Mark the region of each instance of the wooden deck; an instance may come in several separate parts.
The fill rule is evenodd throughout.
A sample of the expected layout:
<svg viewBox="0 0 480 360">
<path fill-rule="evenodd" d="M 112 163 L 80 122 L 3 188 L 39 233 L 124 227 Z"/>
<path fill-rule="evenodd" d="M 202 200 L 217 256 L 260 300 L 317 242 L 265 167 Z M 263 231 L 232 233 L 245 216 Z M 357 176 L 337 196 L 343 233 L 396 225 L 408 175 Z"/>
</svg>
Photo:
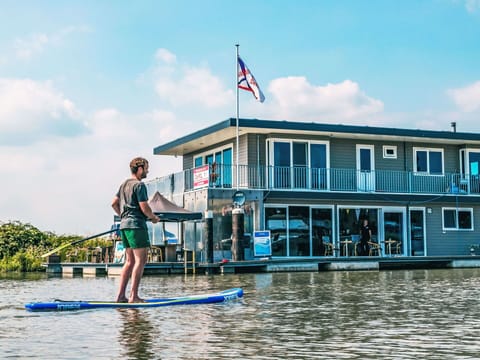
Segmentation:
<svg viewBox="0 0 480 360">
<path fill-rule="evenodd" d="M 203 263 L 187 263 L 187 270 L 184 262 L 151 262 L 146 265 L 143 275 L 155 275 L 192 274 L 194 269 L 196 274 L 227 274 L 250 273 L 287 272 L 354 271 L 371 271 L 419 269 L 456 268 L 480 268 L 480 256 L 461 256 L 445 257 L 327 257 L 284 259 L 267 259 L 232 262 L 213 263 L 209 264 Z M 48 274 L 56 274 L 66 276 L 119 276 L 123 264 L 113 263 L 67 263 L 49 262 L 45 264 Z"/>
</svg>

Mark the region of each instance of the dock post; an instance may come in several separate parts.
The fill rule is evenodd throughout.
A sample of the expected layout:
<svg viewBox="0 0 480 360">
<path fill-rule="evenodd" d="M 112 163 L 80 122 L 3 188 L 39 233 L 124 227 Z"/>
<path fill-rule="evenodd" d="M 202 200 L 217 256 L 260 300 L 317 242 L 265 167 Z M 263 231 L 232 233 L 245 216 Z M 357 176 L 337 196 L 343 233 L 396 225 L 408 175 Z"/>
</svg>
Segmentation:
<svg viewBox="0 0 480 360">
<path fill-rule="evenodd" d="M 244 260 L 244 247 L 243 243 L 244 231 L 244 212 L 243 208 L 236 208 L 232 210 L 232 261 L 240 261 Z"/>
<path fill-rule="evenodd" d="M 205 246 L 206 254 L 206 259 L 209 264 L 213 263 L 214 256 L 213 241 L 213 211 L 209 210 L 208 210 L 206 211 L 205 212 L 205 228 L 206 242 Z"/>
</svg>

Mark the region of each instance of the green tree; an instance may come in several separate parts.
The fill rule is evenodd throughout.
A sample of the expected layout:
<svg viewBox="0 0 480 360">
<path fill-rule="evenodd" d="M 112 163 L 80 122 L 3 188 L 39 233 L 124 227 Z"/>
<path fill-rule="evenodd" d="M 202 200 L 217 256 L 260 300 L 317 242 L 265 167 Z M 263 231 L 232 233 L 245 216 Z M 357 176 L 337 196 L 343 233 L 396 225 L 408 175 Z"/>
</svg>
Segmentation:
<svg viewBox="0 0 480 360">
<path fill-rule="evenodd" d="M 52 234 L 42 232 L 38 229 L 30 224 L 24 224 L 18 221 L 11 221 L 13 222 L 0 223 L 0 259 L 7 257 L 11 257 L 21 250 L 25 250 L 32 247 L 36 248 L 49 246 Z"/>
</svg>

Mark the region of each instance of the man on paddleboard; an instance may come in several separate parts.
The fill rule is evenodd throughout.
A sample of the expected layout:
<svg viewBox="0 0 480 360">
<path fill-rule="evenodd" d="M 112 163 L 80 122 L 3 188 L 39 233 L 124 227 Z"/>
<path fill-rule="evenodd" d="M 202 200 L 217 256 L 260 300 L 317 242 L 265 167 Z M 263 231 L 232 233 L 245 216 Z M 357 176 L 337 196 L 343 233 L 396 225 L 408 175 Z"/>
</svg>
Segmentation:
<svg viewBox="0 0 480 360">
<path fill-rule="evenodd" d="M 112 202 L 112 206 L 116 214 L 121 217 L 120 226 L 120 232 L 126 256 L 120 278 L 120 283 L 116 301 L 119 302 L 143 302 L 138 293 L 139 286 L 146 262 L 150 245 L 148 230 L 146 222 L 148 218 L 152 223 L 156 223 L 161 219 L 153 213 L 148 203 L 148 196 L 146 186 L 141 180 L 147 177 L 149 168 L 149 164 L 147 160 L 138 156 L 130 162 L 131 177 L 122 183 Z M 130 297 L 126 297 L 126 287 L 131 278 L 131 282 Z"/>
</svg>

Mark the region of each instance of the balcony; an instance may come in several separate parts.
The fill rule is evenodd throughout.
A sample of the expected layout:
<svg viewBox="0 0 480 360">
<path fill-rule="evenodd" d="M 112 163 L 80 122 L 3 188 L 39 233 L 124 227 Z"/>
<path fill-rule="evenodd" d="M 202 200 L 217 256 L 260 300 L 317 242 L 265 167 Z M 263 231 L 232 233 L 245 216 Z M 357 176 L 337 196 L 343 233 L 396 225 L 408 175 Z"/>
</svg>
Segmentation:
<svg viewBox="0 0 480 360">
<path fill-rule="evenodd" d="M 203 187 L 217 188 L 221 189 L 238 188 L 246 189 L 269 190 L 302 191 L 349 192 L 388 193 L 409 194 L 476 195 L 480 195 L 480 176 L 465 177 L 459 173 L 446 173 L 439 175 L 401 171 L 378 170 L 365 172 L 354 169 L 343 169 L 333 168 L 317 169 L 305 167 L 241 166 L 237 168 L 232 165 L 215 165 L 215 173 L 210 170 L 202 176 L 209 179 L 199 186 L 197 180 L 198 174 L 194 168 L 150 181 L 147 185 L 157 191 L 176 193 L 193 190 Z"/>
</svg>

